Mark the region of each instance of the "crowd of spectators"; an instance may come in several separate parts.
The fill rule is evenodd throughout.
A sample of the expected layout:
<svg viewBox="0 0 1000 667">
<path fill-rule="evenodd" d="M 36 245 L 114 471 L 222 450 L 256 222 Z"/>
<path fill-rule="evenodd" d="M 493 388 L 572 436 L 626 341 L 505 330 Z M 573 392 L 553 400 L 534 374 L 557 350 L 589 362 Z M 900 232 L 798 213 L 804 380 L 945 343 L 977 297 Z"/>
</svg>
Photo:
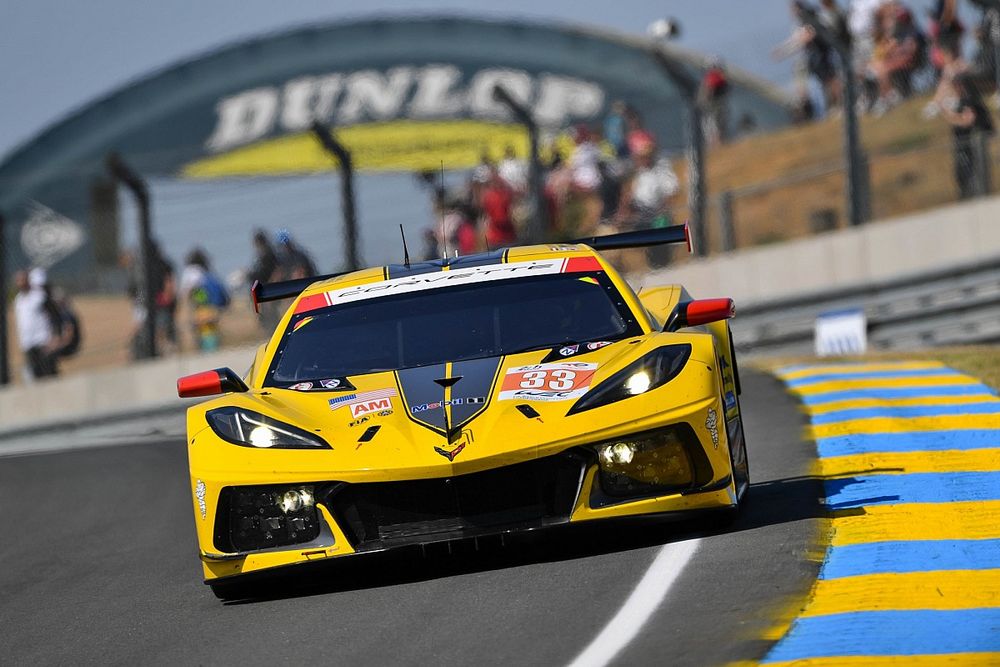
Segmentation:
<svg viewBox="0 0 1000 667">
<path fill-rule="evenodd" d="M 230 304 L 229 287 L 213 268 L 209 254 L 202 247 L 194 247 L 187 253 L 179 274 L 175 272 L 173 264 L 162 252 L 158 244 L 153 242 L 150 255 L 154 314 L 155 343 L 158 351 L 169 353 L 184 349 L 206 352 L 218 349 L 222 343 L 221 319 Z M 258 229 L 251 234 L 254 253 L 251 264 L 243 275 L 248 284 L 258 281 L 263 283 L 308 277 L 319 274 L 316 265 L 307 252 L 295 242 L 287 229 L 278 230 L 272 242 L 264 230 Z M 121 255 L 121 265 L 127 276 L 126 292 L 133 305 L 132 330 L 130 336 L 130 352 L 133 359 L 147 358 L 151 355 L 145 335 L 146 311 L 139 265 L 133 252 L 126 251 Z M 260 328 L 269 334 L 277 324 L 281 314 L 281 304 L 267 303 L 261 305 Z M 178 330 L 177 319 L 182 319 L 183 326 Z"/>
<path fill-rule="evenodd" d="M 915 93 L 938 86 L 946 63 L 947 52 L 962 51 L 963 40 L 968 29 L 959 16 L 959 0 L 936 0 L 924 17 L 919 16 L 909 4 L 900 0 L 820 0 L 815 4 L 802 0 L 792 0 L 791 9 L 794 27 L 790 37 L 772 51 L 776 59 L 799 55 L 796 70 L 800 84 L 798 88 L 798 114 L 801 121 L 822 115 L 812 100 L 807 83 L 811 81 L 822 93 L 822 113 L 840 114 L 843 105 L 841 44 L 851 53 L 852 75 L 859 84 L 858 111 L 881 115 Z M 967 67 L 978 77 L 981 90 L 992 91 L 996 88 L 995 52 L 1000 41 L 1000 7 L 989 0 L 967 0 L 982 9 L 980 23 L 973 31 L 976 52 Z M 823 30 L 817 30 L 807 16 L 813 13 Z"/>
<path fill-rule="evenodd" d="M 554 136 L 542 153 L 539 173 L 540 211 L 546 239 L 558 240 L 672 224 L 679 183 L 669 159 L 661 153 L 653 134 L 645 128 L 638 113 L 625 102 L 615 102 L 602 124 L 579 124 L 568 130 L 568 146 Z M 485 155 L 460 186 L 446 189 L 433 173 L 420 174 L 434 194 L 435 224 L 424 233 L 424 258 L 436 258 L 455 250 L 462 254 L 513 245 L 524 239 L 529 220 L 535 211 L 528 159 L 518 155 L 513 146 L 507 146 L 496 161 Z M 719 66 L 714 97 L 721 98 L 725 74 Z"/>
<path fill-rule="evenodd" d="M 974 56 L 967 60 L 963 54 L 967 28 L 959 14 L 959 0 L 935 0 L 922 23 L 909 5 L 899 0 L 851 0 L 844 6 L 833 0 L 820 0 L 817 6 L 802 0 L 794 0 L 791 5 L 794 27 L 791 36 L 773 51 L 778 59 L 800 53 L 797 115 L 800 122 L 818 117 L 807 83 L 808 78 L 822 91 L 824 113 L 837 115 L 843 112 L 844 53 L 849 53 L 852 66 L 850 75 L 859 86 L 858 112 L 881 116 L 917 92 L 934 89 L 933 99 L 924 109 L 925 118 L 941 117 L 952 127 L 954 171 L 959 196 L 963 199 L 991 191 L 987 142 L 994 130 L 992 116 L 985 99 L 992 94 L 997 102 L 997 52 L 1000 47 L 1000 4 L 992 0 L 967 0 L 980 9 L 979 25 L 974 29 Z"/>
</svg>

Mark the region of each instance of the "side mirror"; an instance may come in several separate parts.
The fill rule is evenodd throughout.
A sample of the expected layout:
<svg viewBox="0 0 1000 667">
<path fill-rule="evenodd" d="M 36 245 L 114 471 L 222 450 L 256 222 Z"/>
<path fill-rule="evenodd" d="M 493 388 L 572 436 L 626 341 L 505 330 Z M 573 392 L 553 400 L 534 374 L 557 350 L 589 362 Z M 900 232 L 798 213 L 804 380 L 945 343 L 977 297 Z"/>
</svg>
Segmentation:
<svg viewBox="0 0 1000 667">
<path fill-rule="evenodd" d="M 213 370 L 202 372 L 182 377 L 177 380 L 177 388 L 178 396 L 182 398 L 200 397 L 209 396 L 232 392 L 246 392 L 250 389 L 235 372 L 229 368 L 221 368 Z"/>
<path fill-rule="evenodd" d="M 683 328 L 702 325 L 723 320 L 729 319 L 735 316 L 735 305 L 733 300 L 729 298 L 718 298 L 714 299 L 702 299 L 683 302 L 678 303 L 668 318 L 663 330 L 669 332 L 673 332 Z"/>
</svg>

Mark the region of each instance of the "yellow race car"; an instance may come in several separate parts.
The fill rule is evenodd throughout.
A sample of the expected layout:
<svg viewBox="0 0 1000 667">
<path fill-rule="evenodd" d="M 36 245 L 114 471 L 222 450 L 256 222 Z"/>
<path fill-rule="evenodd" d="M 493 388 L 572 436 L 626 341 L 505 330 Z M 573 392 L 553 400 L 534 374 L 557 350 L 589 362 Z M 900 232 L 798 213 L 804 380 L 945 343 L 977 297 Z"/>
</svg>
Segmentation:
<svg viewBox="0 0 1000 667">
<path fill-rule="evenodd" d="M 295 298 L 243 377 L 225 368 L 178 379 L 181 397 L 220 395 L 187 411 L 190 480 L 197 533 L 206 581 L 221 598 L 244 596 L 255 579 L 286 566 L 390 549 L 618 517 L 677 515 L 699 510 L 736 511 L 750 483 L 740 410 L 738 373 L 727 321 L 735 312 L 730 299 L 692 300 L 680 285 L 633 291 L 597 250 L 689 241 L 685 225 L 588 239 L 583 243 L 529 246 L 447 259 L 369 269 L 341 275 L 253 286 L 254 302 Z"/>
</svg>

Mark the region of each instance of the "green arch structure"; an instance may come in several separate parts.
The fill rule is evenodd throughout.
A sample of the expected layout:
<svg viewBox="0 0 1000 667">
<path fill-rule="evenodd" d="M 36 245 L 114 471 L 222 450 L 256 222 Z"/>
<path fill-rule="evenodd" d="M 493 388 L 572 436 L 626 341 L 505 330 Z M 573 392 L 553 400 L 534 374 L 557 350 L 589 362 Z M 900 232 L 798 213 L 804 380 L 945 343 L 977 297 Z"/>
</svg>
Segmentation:
<svg viewBox="0 0 1000 667">
<path fill-rule="evenodd" d="M 145 176 L 208 178 L 267 173 L 293 173 L 336 168 L 304 134 L 313 117 L 336 126 L 363 170 L 410 170 L 445 161 L 447 167 L 464 167 L 483 150 L 496 151 L 499 144 L 521 144 L 520 130 L 486 94 L 498 82 L 531 107 L 542 126 L 552 131 L 577 123 L 600 123 L 615 100 L 624 100 L 636 109 L 664 148 L 682 147 L 684 106 L 676 89 L 650 56 L 648 41 L 596 30 L 552 24 L 454 17 L 369 19 L 302 28 L 245 41 L 186 60 L 121 87 L 70 114 L 9 154 L 0 165 L 0 209 L 7 221 L 7 244 L 15 266 L 29 263 L 21 232 L 24 225 L 76 226 L 77 248 L 52 262 L 58 274 L 82 276 L 116 261 L 105 248 L 116 248 L 114 223 L 106 223 L 101 202 L 113 197 L 103 160 L 113 150 Z M 731 71 L 730 119 L 751 115 L 759 128 L 774 128 L 789 122 L 785 100 L 775 89 L 747 75 Z M 668 56 L 697 75 L 705 59 L 672 47 L 663 47 Z M 44 246 L 46 234 L 34 234 L 34 244 Z"/>
</svg>

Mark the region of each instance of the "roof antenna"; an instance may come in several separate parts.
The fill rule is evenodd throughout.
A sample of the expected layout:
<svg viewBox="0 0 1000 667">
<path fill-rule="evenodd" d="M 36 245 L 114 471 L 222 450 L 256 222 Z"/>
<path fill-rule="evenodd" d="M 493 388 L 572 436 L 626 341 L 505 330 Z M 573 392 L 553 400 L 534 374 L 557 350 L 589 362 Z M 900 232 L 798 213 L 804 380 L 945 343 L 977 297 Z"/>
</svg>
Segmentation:
<svg viewBox="0 0 1000 667">
<path fill-rule="evenodd" d="M 440 231 L 443 248 L 443 252 L 442 259 L 446 262 L 448 258 L 448 242 L 445 224 L 445 217 L 442 212 L 440 223 Z M 440 161 L 440 190 L 442 193 L 442 200 L 445 189 L 444 182 L 444 171 L 443 160 Z"/>
<path fill-rule="evenodd" d="M 483 233 L 485 246 L 488 253 L 492 251 L 490 247 L 490 244 L 488 240 L 488 235 L 485 229 L 484 229 Z"/>
<path fill-rule="evenodd" d="M 399 226 L 401 234 L 404 253 L 404 264 L 407 269 L 410 269 L 410 261 L 402 223 L 400 223 Z"/>
</svg>

